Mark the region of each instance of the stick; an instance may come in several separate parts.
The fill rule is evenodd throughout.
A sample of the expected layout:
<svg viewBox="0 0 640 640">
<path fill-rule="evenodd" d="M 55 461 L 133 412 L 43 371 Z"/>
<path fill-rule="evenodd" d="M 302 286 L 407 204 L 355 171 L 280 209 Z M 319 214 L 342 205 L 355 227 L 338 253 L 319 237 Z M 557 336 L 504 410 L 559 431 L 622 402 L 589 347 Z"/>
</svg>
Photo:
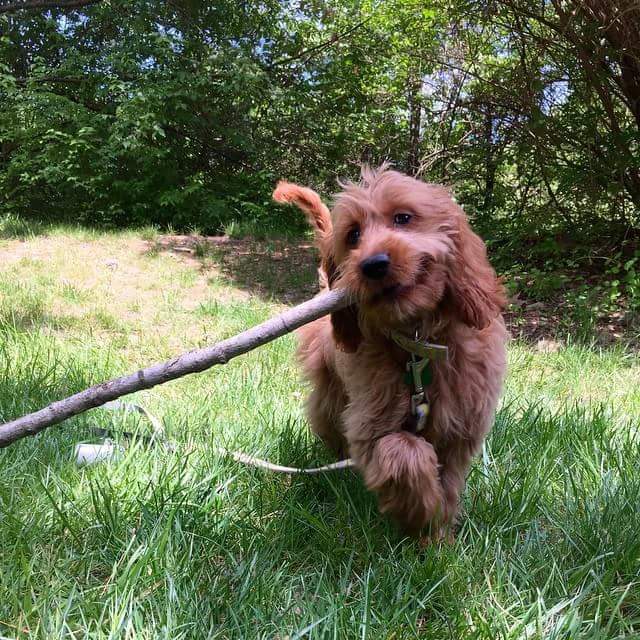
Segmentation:
<svg viewBox="0 0 640 640">
<path fill-rule="evenodd" d="M 347 293 L 343 290 L 333 290 L 322 294 L 248 330 L 212 346 L 187 352 L 169 361 L 156 364 L 131 374 L 96 385 L 63 400 L 57 401 L 42 409 L 0 426 L 0 449 L 22 438 L 35 434 L 66 419 L 131 393 L 150 388 L 192 373 L 201 372 L 217 364 L 225 364 L 233 358 L 265 344 L 325 315 L 344 308 L 349 303 Z"/>
</svg>

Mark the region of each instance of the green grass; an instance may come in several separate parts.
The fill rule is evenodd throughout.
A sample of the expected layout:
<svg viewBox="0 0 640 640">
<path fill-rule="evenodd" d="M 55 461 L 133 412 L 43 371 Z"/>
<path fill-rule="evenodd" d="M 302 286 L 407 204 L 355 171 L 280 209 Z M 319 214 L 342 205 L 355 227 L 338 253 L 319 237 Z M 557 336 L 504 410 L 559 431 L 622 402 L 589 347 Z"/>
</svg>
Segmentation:
<svg viewBox="0 0 640 640">
<path fill-rule="evenodd" d="M 240 466 L 215 454 L 218 446 L 238 448 L 289 465 L 314 465 L 331 459 L 307 434 L 302 409 L 304 388 L 293 360 L 294 338 L 289 336 L 220 367 L 137 395 L 137 400 L 163 419 L 178 448 L 171 452 L 135 437 L 120 460 L 80 469 L 72 461 L 75 443 L 93 439 L 93 425 L 148 435 L 149 424 L 99 409 L 0 451 L 0 638 L 362 638 L 587 639 L 637 637 L 640 633 L 639 438 L 640 358 L 622 347 L 606 350 L 575 344 L 545 355 L 521 343 L 510 345 L 510 375 L 496 425 L 468 480 L 462 525 L 455 544 L 421 549 L 376 512 L 376 504 L 353 473 L 291 479 Z M 202 260 L 147 250 L 155 235 L 71 233 L 67 230 L 5 242 L 0 251 L 0 420 L 6 420 L 109 377 L 232 334 L 277 312 L 283 306 L 267 294 L 251 296 L 223 274 L 210 257 Z"/>
</svg>

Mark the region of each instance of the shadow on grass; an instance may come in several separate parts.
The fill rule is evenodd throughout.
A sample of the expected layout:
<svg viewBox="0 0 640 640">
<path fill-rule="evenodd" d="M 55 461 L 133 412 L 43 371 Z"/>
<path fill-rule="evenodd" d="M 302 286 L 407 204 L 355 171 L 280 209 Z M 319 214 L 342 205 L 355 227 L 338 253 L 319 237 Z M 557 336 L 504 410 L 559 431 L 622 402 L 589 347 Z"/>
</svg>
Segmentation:
<svg viewBox="0 0 640 640">
<path fill-rule="evenodd" d="M 639 315 L 621 304 L 603 310 L 598 287 L 602 276 L 594 275 L 582 281 L 576 273 L 543 272 L 521 273 L 514 268 L 507 279 L 513 294 L 504 315 L 511 335 L 543 352 L 556 350 L 564 342 L 590 347 L 628 347 L 636 351 L 640 342 Z M 310 240 L 290 239 L 238 239 L 225 236 L 161 235 L 151 226 L 135 231 L 147 244 L 149 253 L 172 252 L 193 261 L 194 265 L 204 267 L 213 266 L 226 283 L 266 300 L 291 305 L 307 300 L 317 293 L 317 253 Z M 27 240 L 34 237 L 60 233 L 79 234 L 89 239 L 115 230 L 80 225 L 64 226 L 7 216 L 0 218 L 0 239 Z M 587 286 L 589 296 L 582 296 L 580 287 Z"/>
<path fill-rule="evenodd" d="M 312 297 L 318 291 L 317 278 L 318 255 L 311 242 L 302 241 L 235 239 L 224 237 L 191 236 L 160 236 L 150 248 L 151 252 L 166 251 L 189 257 L 201 266 L 212 264 L 229 284 L 266 299 L 286 304 L 297 304 Z M 600 348 L 636 347 L 638 342 L 638 330 L 623 313 L 615 313 L 610 316 L 599 317 L 595 310 L 583 305 L 576 305 L 569 290 L 564 297 L 560 293 L 551 301 L 522 300 L 515 295 L 504 313 L 506 325 L 512 336 L 542 352 L 555 352 L 563 343 Z"/>
<path fill-rule="evenodd" d="M 42 309 L 26 308 L 20 308 L 8 310 L 0 308 L 0 330 L 7 330 L 28 335 L 37 331 L 63 331 L 67 330 L 106 331 L 123 334 L 128 330 L 121 324 L 116 317 L 102 310 L 89 313 L 81 317 L 69 315 L 52 314 Z"/>
<path fill-rule="evenodd" d="M 210 264 L 217 268 L 226 282 L 253 295 L 283 304 L 294 305 L 309 299 L 318 292 L 317 266 L 318 262 L 317 252 L 310 241 L 277 239 L 261 241 L 249 239 L 234 239 L 226 236 L 216 237 L 206 237 L 191 235 L 160 236 L 149 248 L 149 252 L 171 252 L 196 261 L 203 266 Z"/>
<path fill-rule="evenodd" d="M 26 241 L 41 237 L 65 234 L 88 239 L 98 238 L 102 235 L 108 233 L 118 233 L 124 231 L 135 231 L 148 236 L 154 235 L 158 232 L 152 227 L 133 227 L 125 229 L 78 222 L 62 222 L 27 219 L 10 214 L 4 216 L 0 215 L 0 240 L 11 240 Z"/>
</svg>

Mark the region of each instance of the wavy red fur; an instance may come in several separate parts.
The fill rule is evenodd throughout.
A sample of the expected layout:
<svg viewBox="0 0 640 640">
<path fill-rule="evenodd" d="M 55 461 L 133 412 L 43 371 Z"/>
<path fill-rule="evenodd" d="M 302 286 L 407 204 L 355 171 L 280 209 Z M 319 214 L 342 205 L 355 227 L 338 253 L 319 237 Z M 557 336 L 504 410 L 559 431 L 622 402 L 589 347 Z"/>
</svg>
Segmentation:
<svg viewBox="0 0 640 640">
<path fill-rule="evenodd" d="M 407 531 L 418 532 L 430 526 L 433 537 L 450 537 L 469 466 L 491 426 L 506 367 L 506 333 L 501 314 L 505 301 L 503 288 L 487 260 L 484 242 L 472 231 L 463 212 L 444 187 L 424 183 L 383 167 L 379 170 L 364 169 L 361 183 L 343 185 L 343 191 L 336 196 L 330 227 L 322 222 L 321 261 L 331 286 L 347 287 L 357 303 L 331 320 L 325 317 L 299 330 L 301 362 L 313 386 L 307 406 L 312 429 L 339 455 L 352 455 L 368 488 L 377 494 L 381 511 L 391 514 Z M 408 433 L 410 389 L 403 380 L 408 355 L 390 341 L 387 333 L 392 329 L 411 335 L 417 330 L 423 339 L 448 346 L 449 361 L 434 363 L 433 381 L 428 390 L 431 406 L 427 427 L 421 434 Z M 312 220 L 324 219 L 324 211 L 306 189 L 287 185 L 286 193 L 306 195 L 290 199 L 306 211 Z M 363 260 L 378 254 L 387 255 L 390 267 L 383 278 L 373 280 L 363 275 Z M 407 224 L 396 223 L 398 213 L 401 221 L 409 216 Z M 355 244 L 353 229 L 360 231 Z"/>
</svg>

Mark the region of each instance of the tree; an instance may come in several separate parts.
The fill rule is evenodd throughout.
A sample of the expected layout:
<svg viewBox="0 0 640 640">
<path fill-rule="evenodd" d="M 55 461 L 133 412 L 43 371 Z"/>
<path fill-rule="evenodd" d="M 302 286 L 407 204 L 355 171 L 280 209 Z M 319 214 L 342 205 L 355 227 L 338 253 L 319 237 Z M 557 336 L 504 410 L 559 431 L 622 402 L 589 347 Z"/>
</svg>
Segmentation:
<svg viewBox="0 0 640 640">
<path fill-rule="evenodd" d="M 0 207 L 18 215 L 130 224 L 149 222 L 219 232 L 229 220 L 258 220 L 261 225 L 293 225 L 298 218 L 267 203 L 272 186 L 280 176 L 304 182 L 329 193 L 337 177 L 354 177 L 360 164 L 390 160 L 400 168 L 425 179 L 448 183 L 479 226 L 513 236 L 576 233 L 625 237 L 638 228 L 640 203 L 640 10 L 634 0 L 532 3 L 525 0 L 456 0 L 447 3 L 412 0 L 355 0 L 231 2 L 84 0 L 8 0 L 0 6 Z"/>
</svg>

